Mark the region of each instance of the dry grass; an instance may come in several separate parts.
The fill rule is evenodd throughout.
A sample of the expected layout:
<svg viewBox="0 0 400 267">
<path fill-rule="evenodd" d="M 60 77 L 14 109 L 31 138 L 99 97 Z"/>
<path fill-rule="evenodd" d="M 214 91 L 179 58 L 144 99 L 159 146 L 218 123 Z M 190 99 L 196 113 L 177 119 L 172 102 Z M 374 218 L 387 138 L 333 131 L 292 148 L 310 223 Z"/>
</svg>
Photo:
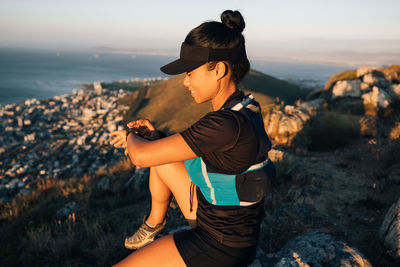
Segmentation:
<svg viewBox="0 0 400 267">
<path fill-rule="evenodd" d="M 80 179 L 72 178 L 62 181 L 44 182 L 29 195 L 17 198 L 11 203 L 0 202 L 0 266 L 108 266 L 127 256 L 130 252 L 123 249 L 123 236 L 130 232 L 132 227 L 137 227 L 148 205 L 139 204 L 137 199 L 146 197 L 147 192 L 137 192 L 133 189 L 125 186 L 126 181 L 132 176 L 134 169 L 130 162 L 125 159 L 107 169 L 99 171 L 92 175 L 86 175 Z M 56 217 L 57 211 L 71 201 L 78 203 L 78 208 L 63 218 Z M 99 190 L 97 183 L 104 178 L 109 179 L 111 186 L 109 191 Z"/>
<path fill-rule="evenodd" d="M 356 79 L 357 77 L 357 71 L 355 70 L 348 70 L 336 74 L 330 77 L 330 78 L 326 83 L 324 87 L 325 90 L 329 90 L 337 81 L 348 80 Z"/>
</svg>

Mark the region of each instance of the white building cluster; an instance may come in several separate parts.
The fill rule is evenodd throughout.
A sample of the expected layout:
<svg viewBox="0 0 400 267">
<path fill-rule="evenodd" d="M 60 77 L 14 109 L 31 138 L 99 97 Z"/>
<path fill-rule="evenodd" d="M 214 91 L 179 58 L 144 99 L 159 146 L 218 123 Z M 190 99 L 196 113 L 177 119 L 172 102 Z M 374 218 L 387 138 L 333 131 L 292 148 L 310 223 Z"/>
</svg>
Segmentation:
<svg viewBox="0 0 400 267">
<path fill-rule="evenodd" d="M 98 88 L 94 91 L 74 90 L 73 94 L 57 96 L 46 100 L 31 99 L 19 104 L 8 104 L 0 108 L 0 201 L 8 201 L 17 194 L 28 194 L 35 185 L 38 179 L 47 179 L 51 178 L 60 179 L 71 177 L 80 177 L 86 173 L 92 173 L 100 168 L 118 161 L 123 155 L 123 151 L 116 149 L 109 145 L 110 138 L 109 133 L 117 129 L 123 129 L 122 121 L 124 112 L 130 108 L 128 106 L 120 105 L 117 100 L 127 94 L 124 90 L 114 91 Z"/>
</svg>

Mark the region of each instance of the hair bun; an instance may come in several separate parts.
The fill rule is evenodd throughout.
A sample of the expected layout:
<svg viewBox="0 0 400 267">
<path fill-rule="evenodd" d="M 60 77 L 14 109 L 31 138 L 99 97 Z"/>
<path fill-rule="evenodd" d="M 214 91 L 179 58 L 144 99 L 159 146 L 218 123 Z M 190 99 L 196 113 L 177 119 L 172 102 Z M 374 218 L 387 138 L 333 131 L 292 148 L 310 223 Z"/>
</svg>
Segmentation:
<svg viewBox="0 0 400 267">
<path fill-rule="evenodd" d="M 236 31 L 242 32 L 243 31 L 245 27 L 245 23 L 243 18 L 240 12 L 239 11 L 225 10 L 221 15 L 221 19 L 222 23 L 228 27 L 233 30 L 238 30 Z"/>
</svg>

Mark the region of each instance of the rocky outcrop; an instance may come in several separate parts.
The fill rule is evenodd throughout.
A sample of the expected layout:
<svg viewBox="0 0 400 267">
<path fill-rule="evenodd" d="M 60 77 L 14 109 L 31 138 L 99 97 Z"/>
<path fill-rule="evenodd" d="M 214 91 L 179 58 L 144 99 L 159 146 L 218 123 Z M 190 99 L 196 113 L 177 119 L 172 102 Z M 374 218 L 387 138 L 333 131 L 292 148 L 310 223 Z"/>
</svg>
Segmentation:
<svg viewBox="0 0 400 267">
<path fill-rule="evenodd" d="M 400 88 L 399 71 L 398 66 L 392 66 L 385 69 L 372 69 L 368 67 L 362 67 L 354 72 L 345 72 L 338 76 L 336 81 L 331 80 L 330 78 L 329 85 L 325 88 L 330 91 L 330 97 L 328 100 L 335 103 L 336 108 L 346 107 L 340 103 L 347 103 L 349 98 L 354 99 L 359 99 L 362 101 L 364 109 L 364 113 L 370 115 L 376 115 L 383 112 L 400 101 Z"/>
<path fill-rule="evenodd" d="M 266 128 L 267 133 L 271 140 L 276 144 L 290 144 L 291 142 L 298 132 L 302 130 L 304 124 L 312 115 L 316 113 L 318 109 L 322 107 L 325 102 L 325 100 L 321 98 L 310 101 L 299 103 L 297 106 L 289 105 L 284 106 L 283 110 L 275 111 L 268 116 L 264 118 L 264 123 L 267 127 Z"/>
<path fill-rule="evenodd" d="M 286 244 L 281 250 L 274 254 L 267 256 L 265 262 L 264 266 L 286 267 L 289 266 L 293 267 L 297 266 L 301 267 L 310 266 L 318 267 L 327 266 L 358 266 L 363 267 L 372 266 L 368 260 L 357 250 L 349 246 L 345 243 L 328 234 L 320 232 L 313 231 L 293 239 Z"/>
<path fill-rule="evenodd" d="M 358 79 L 354 80 L 346 81 L 348 80 L 339 81 L 336 83 L 332 89 L 332 99 L 334 99 L 340 97 L 360 97 L 361 95 L 361 81 Z"/>
<path fill-rule="evenodd" d="M 384 242 L 384 245 L 387 249 L 388 254 L 396 260 L 400 260 L 400 197 L 397 202 L 393 204 L 386 215 L 384 220 L 380 228 L 379 233 Z"/>
</svg>

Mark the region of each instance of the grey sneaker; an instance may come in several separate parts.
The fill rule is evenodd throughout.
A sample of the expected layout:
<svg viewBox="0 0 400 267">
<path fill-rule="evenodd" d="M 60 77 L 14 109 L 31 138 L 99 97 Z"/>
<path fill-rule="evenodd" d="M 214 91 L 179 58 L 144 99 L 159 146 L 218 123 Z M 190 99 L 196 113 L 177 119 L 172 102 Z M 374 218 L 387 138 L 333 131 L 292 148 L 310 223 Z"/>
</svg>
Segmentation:
<svg viewBox="0 0 400 267">
<path fill-rule="evenodd" d="M 125 239 L 125 247 L 129 249 L 138 249 L 154 241 L 155 236 L 165 227 L 166 221 L 165 219 L 162 224 L 160 224 L 153 228 L 149 226 L 145 223 L 146 219 L 146 216 L 142 224 L 136 232 L 131 236 Z"/>
</svg>

